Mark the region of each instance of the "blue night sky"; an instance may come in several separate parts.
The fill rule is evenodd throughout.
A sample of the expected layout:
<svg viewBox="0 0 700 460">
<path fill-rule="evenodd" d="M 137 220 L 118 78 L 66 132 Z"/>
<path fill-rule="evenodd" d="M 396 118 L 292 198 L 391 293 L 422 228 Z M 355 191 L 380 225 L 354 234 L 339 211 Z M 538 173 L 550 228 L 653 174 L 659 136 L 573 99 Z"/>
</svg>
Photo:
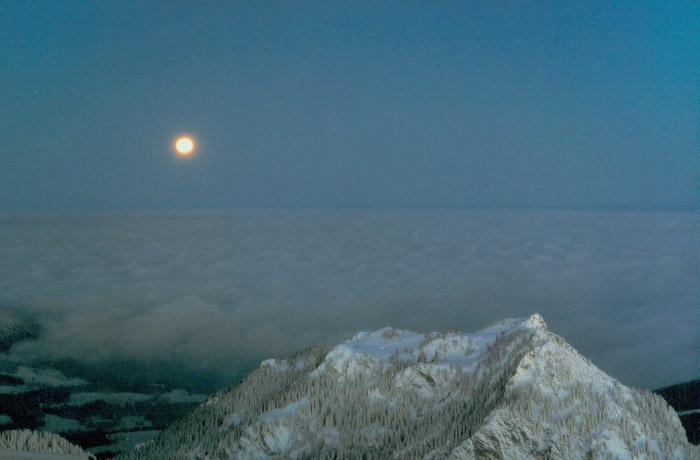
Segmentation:
<svg viewBox="0 0 700 460">
<path fill-rule="evenodd" d="M 599 208 L 690 209 L 696 206 L 698 122 L 698 7 L 696 1 L 590 2 L 351 2 L 7 1 L 0 2 L 0 210 L 174 208 Z M 199 143 L 195 157 L 185 160 L 174 157 L 171 143 L 179 133 L 191 133 Z"/>
</svg>

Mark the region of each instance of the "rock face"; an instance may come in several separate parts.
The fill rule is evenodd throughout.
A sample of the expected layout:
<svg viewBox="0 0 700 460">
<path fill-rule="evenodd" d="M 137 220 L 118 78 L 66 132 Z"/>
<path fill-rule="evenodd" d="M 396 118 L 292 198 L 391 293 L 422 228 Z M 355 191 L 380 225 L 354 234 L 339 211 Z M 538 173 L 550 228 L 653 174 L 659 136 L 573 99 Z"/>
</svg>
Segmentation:
<svg viewBox="0 0 700 460">
<path fill-rule="evenodd" d="M 131 459 L 393 458 L 456 459 L 491 458 L 515 459 L 522 458 L 699 458 L 700 450 L 688 443 L 676 413 L 660 397 L 644 390 L 629 389 L 599 370 L 548 329 L 539 314 L 526 319 L 502 321 L 475 333 L 446 332 L 422 334 L 388 328 L 373 332 L 364 332 L 335 347 L 317 346 L 284 360 L 267 360 L 238 387 L 216 393 L 189 416 L 167 429 L 153 442 L 121 457 Z"/>
<path fill-rule="evenodd" d="M 37 323 L 29 319 L 10 310 L 4 309 L 0 309 L 0 352 L 8 351 L 15 342 L 20 340 L 34 338 L 38 336 L 40 328 Z"/>
</svg>

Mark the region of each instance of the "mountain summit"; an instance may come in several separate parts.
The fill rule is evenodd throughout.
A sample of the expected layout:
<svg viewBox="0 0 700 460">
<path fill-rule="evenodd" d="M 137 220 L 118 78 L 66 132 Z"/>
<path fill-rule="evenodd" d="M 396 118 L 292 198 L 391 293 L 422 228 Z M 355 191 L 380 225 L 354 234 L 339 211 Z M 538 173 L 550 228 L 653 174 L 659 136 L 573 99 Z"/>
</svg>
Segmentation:
<svg viewBox="0 0 700 460">
<path fill-rule="evenodd" d="M 211 459 L 318 458 L 322 459 L 391 458 L 403 459 L 542 458 L 578 459 L 591 458 L 700 458 L 700 449 L 688 443 L 676 412 L 659 397 L 648 391 L 628 388 L 602 372 L 555 334 L 548 331 L 542 316 L 534 315 L 527 319 L 506 319 L 474 333 L 442 332 L 425 334 L 389 328 L 356 334 L 353 338 L 332 348 L 320 345 L 283 360 L 267 360 L 237 387 L 221 391 L 151 442 L 119 458 L 126 459 Z"/>
</svg>

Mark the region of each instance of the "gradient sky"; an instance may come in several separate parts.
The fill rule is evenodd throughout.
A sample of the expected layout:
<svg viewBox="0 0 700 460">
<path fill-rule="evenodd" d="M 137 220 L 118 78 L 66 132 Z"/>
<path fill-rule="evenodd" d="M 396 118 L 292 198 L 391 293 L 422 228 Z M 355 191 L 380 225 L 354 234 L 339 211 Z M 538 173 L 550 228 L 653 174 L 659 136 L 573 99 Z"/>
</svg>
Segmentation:
<svg viewBox="0 0 700 460">
<path fill-rule="evenodd" d="M 592 2 L 350 2 L 18 1 L 0 2 L 0 210 L 49 209 L 327 207 L 446 207 L 690 209 L 696 205 L 698 125 L 698 7 L 696 1 Z M 189 132 L 200 141 L 196 158 L 184 162 L 173 157 L 170 143 L 181 132 Z"/>
</svg>

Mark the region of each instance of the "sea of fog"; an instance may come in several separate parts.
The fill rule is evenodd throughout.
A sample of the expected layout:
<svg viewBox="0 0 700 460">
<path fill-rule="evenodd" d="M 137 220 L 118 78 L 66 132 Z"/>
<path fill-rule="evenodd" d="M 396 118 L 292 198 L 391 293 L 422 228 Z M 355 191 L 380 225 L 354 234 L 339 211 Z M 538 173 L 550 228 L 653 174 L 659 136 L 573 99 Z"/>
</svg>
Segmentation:
<svg viewBox="0 0 700 460">
<path fill-rule="evenodd" d="M 386 326 L 421 331 L 460 329 L 470 331 L 504 318 L 541 313 L 550 327 L 598 366 L 627 385 L 655 388 L 696 377 L 698 247 L 695 213 L 539 211 L 211 211 L 0 213 L 0 308 L 10 308 L 37 319 L 43 330 L 38 340 L 19 343 L 4 357 L 17 363 L 58 362 L 110 370 L 111 374 L 130 373 L 128 379 L 156 379 L 161 370 L 195 379 L 200 389 L 235 382 L 263 358 L 285 356 L 319 342 L 336 344 L 357 332 Z"/>
</svg>

